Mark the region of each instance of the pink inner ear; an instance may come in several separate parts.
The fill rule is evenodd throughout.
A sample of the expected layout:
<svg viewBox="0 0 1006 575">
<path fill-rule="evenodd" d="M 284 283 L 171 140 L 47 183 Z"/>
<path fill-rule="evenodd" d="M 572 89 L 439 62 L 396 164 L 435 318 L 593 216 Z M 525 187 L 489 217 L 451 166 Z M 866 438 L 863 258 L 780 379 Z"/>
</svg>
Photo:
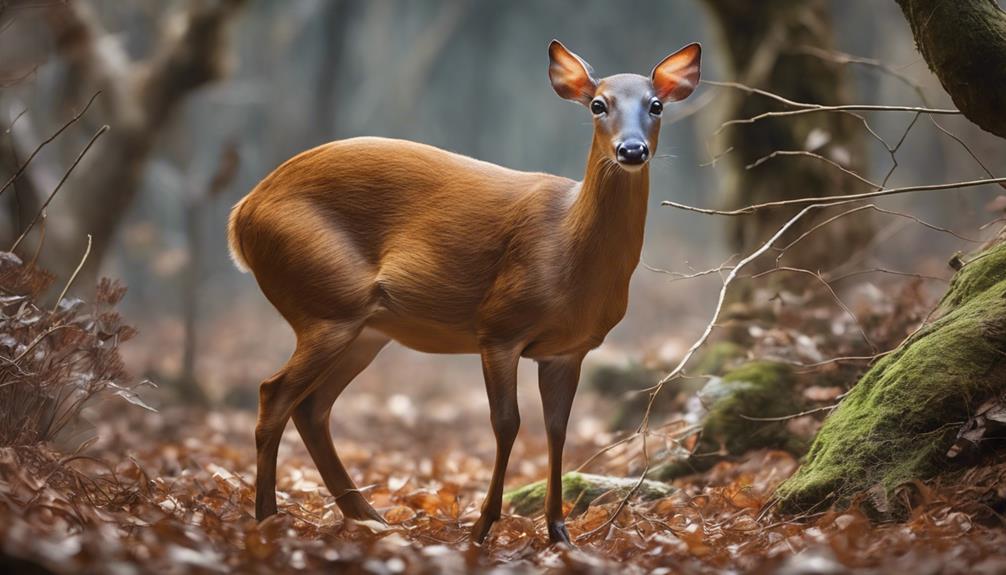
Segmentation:
<svg viewBox="0 0 1006 575">
<path fill-rule="evenodd" d="M 700 75 L 700 48 L 698 44 L 692 44 L 669 56 L 655 67 L 651 75 L 651 80 L 660 99 L 666 101 L 675 101 L 683 99 L 690 95 L 698 84 Z"/>
<path fill-rule="evenodd" d="M 550 46 L 550 59 L 549 74 L 551 82 L 557 94 L 564 98 L 577 101 L 586 104 L 593 97 L 596 85 L 585 62 L 559 44 Z"/>
<path fill-rule="evenodd" d="M 573 99 L 592 98 L 592 85 L 587 76 L 580 70 L 576 68 L 572 69 L 564 65 L 562 66 L 553 66 L 551 70 L 553 84 L 557 84 L 557 89 L 562 89 L 563 92 L 562 96 Z"/>
</svg>

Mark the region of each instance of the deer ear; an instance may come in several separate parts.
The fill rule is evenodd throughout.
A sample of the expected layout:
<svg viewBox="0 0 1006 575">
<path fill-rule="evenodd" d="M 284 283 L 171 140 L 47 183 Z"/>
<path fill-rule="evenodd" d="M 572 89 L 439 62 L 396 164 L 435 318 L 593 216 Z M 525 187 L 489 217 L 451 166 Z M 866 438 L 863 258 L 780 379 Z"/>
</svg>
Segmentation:
<svg viewBox="0 0 1006 575">
<path fill-rule="evenodd" d="M 552 40 L 549 46 L 549 77 L 554 90 L 560 97 L 580 103 L 585 106 L 589 105 L 594 96 L 597 85 L 591 66 L 556 40 Z"/>
<path fill-rule="evenodd" d="M 656 91 L 656 96 L 663 102 L 677 101 L 688 97 L 699 83 L 700 74 L 701 46 L 697 43 L 692 43 L 668 56 L 655 66 L 651 74 L 651 81 Z"/>
</svg>

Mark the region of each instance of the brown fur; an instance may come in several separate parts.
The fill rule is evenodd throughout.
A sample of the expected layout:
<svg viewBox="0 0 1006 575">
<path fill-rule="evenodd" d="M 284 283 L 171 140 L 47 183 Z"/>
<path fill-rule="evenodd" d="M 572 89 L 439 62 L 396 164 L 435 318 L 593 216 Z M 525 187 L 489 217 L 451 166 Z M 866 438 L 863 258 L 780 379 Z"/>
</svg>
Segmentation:
<svg viewBox="0 0 1006 575">
<path fill-rule="evenodd" d="M 483 513 L 472 534 L 480 541 L 499 514 L 503 475 L 517 425 L 515 374 L 519 356 L 539 361 L 552 461 L 547 509 L 551 538 L 568 541 L 562 522 L 558 477 L 565 427 L 583 356 L 599 344 L 627 310 L 629 279 L 640 258 L 648 195 L 648 165 L 623 167 L 613 159 L 613 150 L 628 129 L 655 149 L 660 120 L 646 115 L 649 103 L 662 88 L 643 76 L 619 75 L 596 82 L 583 61 L 555 42 L 551 48 L 556 91 L 588 106 L 594 97 L 604 97 L 612 109 L 598 119 L 583 181 L 512 170 L 414 142 L 375 138 L 357 138 L 333 142 L 302 153 L 280 166 L 233 208 L 228 239 L 235 262 L 253 272 L 263 292 L 298 334 L 297 350 L 286 367 L 263 384 L 256 437 L 259 447 L 257 514 L 260 519 L 275 512 L 275 454 L 282 427 L 292 415 L 337 502 L 348 517 L 381 519 L 354 488 L 331 445 L 331 439 L 314 428 L 326 424 L 332 401 L 390 339 L 426 353 L 481 353 L 498 444 L 496 467 Z M 697 82 L 697 50 L 677 66 L 694 65 Z"/>
</svg>

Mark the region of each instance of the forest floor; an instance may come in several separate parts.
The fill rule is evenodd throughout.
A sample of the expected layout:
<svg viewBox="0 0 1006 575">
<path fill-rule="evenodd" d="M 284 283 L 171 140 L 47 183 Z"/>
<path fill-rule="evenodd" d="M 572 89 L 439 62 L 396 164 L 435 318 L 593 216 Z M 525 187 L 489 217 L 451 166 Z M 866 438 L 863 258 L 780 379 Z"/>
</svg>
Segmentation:
<svg viewBox="0 0 1006 575">
<path fill-rule="evenodd" d="M 858 508 L 803 517 L 781 517 L 763 510 L 775 486 L 795 470 L 798 461 L 783 451 L 758 451 L 673 483 L 679 489 L 668 498 L 630 504 L 609 527 L 582 538 L 606 522 L 618 499 L 594 504 L 567 524 L 578 547 L 549 546 L 541 519 L 505 515 L 481 548 L 468 542 L 468 532 L 491 474 L 492 438 L 483 410 L 427 406 L 420 410 L 400 395 L 380 403 L 362 394 L 337 409 L 337 448 L 370 500 L 390 524 L 387 528 L 343 521 L 291 424 L 280 451 L 279 492 L 280 514 L 260 525 L 254 521 L 254 414 L 238 410 L 206 412 L 172 409 L 155 414 L 107 403 L 90 414 L 100 438 L 80 454 L 68 456 L 36 448 L 0 449 L 0 571 L 23 573 L 73 573 L 292 572 L 423 573 L 492 572 L 667 573 L 771 572 L 786 573 L 1001 573 L 1006 571 L 1006 534 L 995 511 L 975 505 L 971 488 L 1003 490 L 1006 466 L 985 467 L 967 478 L 969 485 L 916 486 L 914 510 L 906 522 L 873 524 Z M 506 482 L 512 488 L 545 476 L 546 451 L 539 426 L 529 424 L 519 437 Z M 613 437 L 579 424 L 568 439 L 567 462 L 581 462 Z"/>
<path fill-rule="evenodd" d="M 141 409 L 137 395 L 115 386 L 85 405 L 77 422 L 46 443 L 0 448 L 0 573 L 215 573 L 340 572 L 386 574 L 489 572 L 662 573 L 1005 573 L 1006 456 L 1000 455 L 942 481 L 910 483 L 894 492 L 908 513 L 899 522 L 877 522 L 868 518 L 869 495 L 845 508 L 795 516 L 780 516 L 772 505 L 772 492 L 799 466 L 795 456 L 785 451 L 758 450 L 727 458 L 710 469 L 674 480 L 670 496 L 620 507 L 619 495 L 603 494 L 567 521 L 576 548 L 549 545 L 541 516 L 524 518 L 507 509 L 482 546 L 467 537 L 490 479 L 495 448 L 477 363 L 437 363 L 392 349 L 335 404 L 332 429 L 338 451 L 360 488 L 389 524 L 344 521 L 292 425 L 285 432 L 280 450 L 278 484 L 279 514 L 260 524 L 254 520 L 254 411 L 235 407 L 185 408 L 167 394 L 143 391 L 144 398 L 161 407 L 157 413 Z M 775 307 L 769 322 L 747 309 L 737 309 L 723 330 L 748 336 L 742 347 L 748 357 L 815 363 L 825 356 L 861 356 L 866 334 L 882 350 L 895 346 L 932 305 L 910 285 L 903 290 L 868 290 L 843 317 L 809 300 L 766 299 Z M 77 309 L 43 312 L 17 302 L 7 304 L 22 311 L 8 317 L 23 345 L 38 346 L 25 363 L 9 362 L 6 374 L 21 387 L 6 387 L 8 401 L 36 397 L 38 413 L 46 414 L 47 385 L 54 383 L 58 398 L 78 379 L 117 378 L 121 365 L 105 331 L 125 336 L 112 315 L 78 315 L 90 337 L 63 331 L 39 344 L 48 322 L 73 320 Z M 631 397 L 588 388 L 577 396 L 566 444 L 565 469 L 572 470 L 624 436 L 607 429 L 653 380 L 647 375 Z M 547 452 L 537 396 L 521 385 L 523 425 L 510 460 L 506 486 L 512 489 L 545 477 Z M 245 383 L 269 372 L 280 360 L 248 352 L 242 337 L 263 338 L 278 330 L 226 321 L 227 332 L 244 336 L 207 338 L 243 348 L 241 361 L 220 361 L 213 372 L 234 372 L 228 378 Z M 807 372 L 791 395 L 829 404 L 858 379 L 863 367 L 830 364 L 827 370 Z M 595 460 L 585 471 L 628 477 L 639 477 L 639 441 Z M 656 453 L 670 428 L 661 424 L 687 418 L 694 390 L 674 389 L 649 435 Z M 254 405 L 254 385 L 233 385 L 223 404 Z M 812 434 L 831 405 L 791 421 Z M 84 363 L 53 371 L 46 358 L 99 357 L 101 362 Z M 27 431 L 10 404 L 0 418 L 10 431 Z M 143 349 L 154 354 L 181 347 L 169 342 L 158 345 L 148 334 Z M 668 340 L 666 347 L 681 350 L 688 345 Z"/>
</svg>

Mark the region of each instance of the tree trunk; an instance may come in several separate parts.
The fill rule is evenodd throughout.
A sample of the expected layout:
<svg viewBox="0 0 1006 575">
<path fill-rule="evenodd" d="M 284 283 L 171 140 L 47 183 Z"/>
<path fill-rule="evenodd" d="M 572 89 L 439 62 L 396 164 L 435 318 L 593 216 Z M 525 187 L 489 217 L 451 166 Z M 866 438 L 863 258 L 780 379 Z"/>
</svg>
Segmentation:
<svg viewBox="0 0 1006 575">
<path fill-rule="evenodd" d="M 968 119 L 988 132 L 1006 138 L 1006 31 L 1006 14 L 994 0 L 958 0 L 951 2 L 940 0 L 897 0 L 909 23 L 918 49 L 956 105 Z"/>
<path fill-rule="evenodd" d="M 112 127 L 107 135 L 98 141 L 69 180 L 58 205 L 54 204 L 40 260 L 43 266 L 57 274 L 69 273 L 77 263 L 88 233 L 93 236 L 93 247 L 76 285 L 85 290 L 93 289 L 99 268 L 129 207 L 138 192 L 144 166 L 161 130 L 182 101 L 196 89 L 222 76 L 227 56 L 226 28 L 245 0 L 221 0 L 195 4 L 187 14 L 186 26 L 175 28 L 182 31 L 166 37 L 148 60 L 132 63 L 120 46 L 108 37 L 87 2 L 77 2 L 51 8 L 49 20 L 60 52 L 68 66 L 68 75 L 78 81 L 70 91 L 85 98 L 99 89 L 100 120 Z M 37 172 L 36 180 L 58 180 L 62 169 L 33 162 L 27 172 Z M 35 230 L 21 252 L 33 254 L 40 238 L 39 230 Z M 48 194 L 51 190 L 35 186 L 37 193 Z M 34 141 L 22 144 L 27 149 L 34 147 Z"/>
<path fill-rule="evenodd" d="M 323 57 L 319 59 L 321 67 L 317 75 L 318 81 L 316 95 L 318 141 L 325 142 L 334 139 L 339 130 L 337 123 L 340 104 L 337 94 L 339 89 L 340 74 L 347 46 L 348 34 L 352 24 L 357 17 L 360 6 L 359 0 L 331 0 L 322 17 L 324 21 L 324 36 Z"/>
<path fill-rule="evenodd" d="M 825 0 L 772 0 L 761 2 L 742 0 L 705 0 L 716 20 L 723 40 L 730 74 L 739 82 L 798 101 L 828 105 L 848 103 L 849 89 L 843 67 L 808 53 L 835 48 Z M 808 150 L 822 155 L 852 170 L 864 172 L 863 130 L 854 117 L 838 114 L 812 114 L 787 118 L 771 118 L 752 124 L 735 125 L 725 129 L 721 146 L 728 171 L 724 187 L 727 210 L 758 203 L 801 197 L 854 193 L 862 190 L 854 179 L 821 161 L 807 157 L 778 157 L 749 168 L 776 150 Z M 873 228 L 869 218 L 858 217 L 841 219 L 815 233 L 801 248 L 786 256 L 787 265 L 825 271 L 841 263 L 869 240 Z M 752 252 L 794 215 L 795 210 L 765 210 L 729 221 L 730 248 L 741 255 Z M 752 117 L 765 112 L 782 109 L 779 103 L 761 96 L 724 90 L 726 119 Z M 809 219 L 792 232 L 791 239 L 831 214 L 820 214 L 816 220 Z"/>
</svg>

